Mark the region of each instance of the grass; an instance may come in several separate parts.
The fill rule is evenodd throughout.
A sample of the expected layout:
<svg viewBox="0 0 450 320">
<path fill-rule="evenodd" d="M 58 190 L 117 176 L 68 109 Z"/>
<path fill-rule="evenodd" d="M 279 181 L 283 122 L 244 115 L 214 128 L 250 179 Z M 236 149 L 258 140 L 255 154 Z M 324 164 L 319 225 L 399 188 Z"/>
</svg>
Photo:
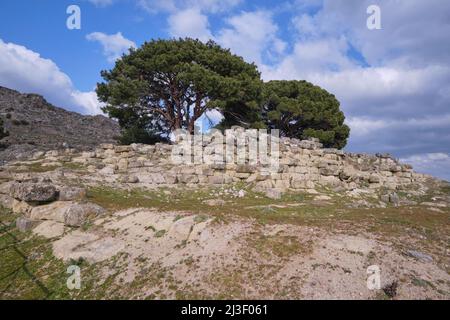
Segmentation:
<svg viewBox="0 0 450 320">
<path fill-rule="evenodd" d="M 163 237 L 166 233 L 166 230 L 159 230 L 155 232 L 154 236 L 157 238 Z"/>
<path fill-rule="evenodd" d="M 87 190 L 89 200 L 111 210 L 117 210 L 135 207 L 145 207 L 154 209 L 161 212 L 168 211 L 191 212 L 198 215 L 196 222 L 212 216 L 217 223 L 227 223 L 236 218 L 250 219 L 262 225 L 267 224 L 290 224 L 319 227 L 332 232 L 343 232 L 356 235 L 365 232 L 375 234 L 379 239 L 394 242 L 397 248 L 401 250 L 417 246 L 439 256 L 441 251 L 447 247 L 450 224 L 450 211 L 447 207 L 443 212 L 437 212 L 421 206 L 374 208 L 349 208 L 345 205 L 352 200 L 328 190 L 321 190 L 321 192 L 329 195 L 332 199 L 328 204 L 317 205 L 313 195 L 297 193 L 285 194 L 280 200 L 271 200 L 259 194 L 246 189 L 246 197 L 240 198 L 234 198 L 223 193 L 221 188 L 211 189 L 195 189 L 191 190 L 175 189 L 168 194 L 163 192 L 171 189 L 150 191 L 141 189 L 125 190 L 98 187 Z M 288 256 L 291 249 L 286 243 L 271 243 L 269 239 L 260 239 L 260 246 L 269 248 L 276 253 Z M 207 206 L 203 201 L 219 197 L 227 201 L 221 206 Z M 394 240 L 404 237 L 410 238 L 412 234 L 414 239 L 414 243 Z"/>
<path fill-rule="evenodd" d="M 41 166 L 43 165 L 39 162 L 23 165 L 20 165 L 24 167 L 25 168 L 20 168 L 20 167 L 16 170 L 14 171 L 19 173 L 24 172 L 41 173 L 54 171 L 55 170 L 61 167 L 61 166 L 52 165 L 50 166 Z"/>
<path fill-rule="evenodd" d="M 414 277 L 411 282 L 414 285 L 420 287 L 431 287 L 431 288 L 435 289 L 435 286 L 430 282 L 426 280 Z"/>
<path fill-rule="evenodd" d="M 423 207 L 375 208 L 348 208 L 344 206 L 350 200 L 332 195 L 333 201 L 325 206 L 319 206 L 313 201 L 313 196 L 306 194 L 286 194 L 279 201 L 266 198 L 248 189 L 246 197 L 240 198 L 235 198 L 225 195 L 220 196 L 227 202 L 220 206 L 209 206 L 204 204 L 205 200 L 214 198 L 221 189 L 209 189 L 185 190 L 175 189 L 166 194 L 164 190 L 148 191 L 141 189 L 124 190 L 105 187 L 96 187 L 88 190 L 88 199 L 110 210 L 118 210 L 136 207 L 142 207 L 153 208 L 159 211 L 185 211 L 195 213 L 199 215 L 197 219 L 204 219 L 204 215 L 212 215 L 224 220 L 233 216 L 237 216 L 254 219 L 262 224 L 286 223 L 327 227 L 345 226 L 349 224 L 365 224 L 370 231 L 377 231 L 389 234 L 398 232 L 410 228 L 425 233 L 429 236 L 437 229 L 448 226 L 450 221 L 448 215 L 433 211 Z M 300 204 L 295 206 L 290 204 Z"/>
<path fill-rule="evenodd" d="M 248 239 L 249 246 L 253 248 L 258 251 L 258 253 L 264 256 L 269 256 L 274 255 L 280 258 L 286 259 L 293 255 L 298 253 L 307 254 L 311 249 L 312 245 L 308 244 L 302 244 L 297 237 L 289 236 L 284 236 L 280 235 L 270 236 L 260 235 L 257 237 Z"/>
<path fill-rule="evenodd" d="M 120 270 L 103 280 L 101 279 L 102 269 L 109 263 L 113 262 L 113 267 L 118 266 L 114 260 L 92 265 L 81 259 L 76 261 L 72 260 L 66 263 L 54 257 L 52 251 L 52 245 L 50 241 L 41 237 L 33 236 L 29 233 L 21 233 L 14 226 L 14 222 L 17 216 L 0 206 L 0 300 L 17 299 L 49 300 L 66 299 L 90 299 L 123 298 L 123 292 L 118 291 L 119 286 L 114 281 Z M 69 290 L 66 285 L 69 275 L 66 270 L 72 263 L 81 267 L 81 290 Z"/>
<path fill-rule="evenodd" d="M 53 257 L 51 249 L 51 244 L 46 240 L 18 232 L 14 227 L 14 216 L 7 210 L 1 207 L 0 212 L 0 250 L 1 254 L 0 265 L 0 299 L 61 299 L 70 298 L 70 294 L 65 284 L 67 277 L 65 272 L 66 268 L 65 264 Z"/>
<path fill-rule="evenodd" d="M 82 165 L 84 164 L 69 162 L 63 162 L 59 164 L 61 165 L 52 165 L 44 166 L 42 162 L 38 161 L 33 163 L 21 164 L 20 166 L 17 170 L 14 170 L 15 172 L 20 173 L 24 172 L 41 173 L 50 172 L 60 168 L 64 168 L 75 171 L 86 170 L 86 166 Z M 21 167 L 25 167 L 23 168 L 19 168 Z"/>
</svg>

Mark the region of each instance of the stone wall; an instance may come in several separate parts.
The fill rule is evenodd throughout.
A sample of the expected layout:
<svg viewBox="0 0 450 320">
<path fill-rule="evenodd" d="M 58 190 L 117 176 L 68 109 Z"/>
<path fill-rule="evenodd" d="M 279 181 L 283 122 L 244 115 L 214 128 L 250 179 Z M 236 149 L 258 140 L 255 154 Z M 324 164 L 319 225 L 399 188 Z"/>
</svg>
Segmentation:
<svg viewBox="0 0 450 320">
<path fill-rule="evenodd" d="M 315 139 L 301 141 L 296 139 L 281 138 L 279 150 L 279 166 L 277 171 L 268 171 L 266 166 L 258 165 L 227 163 L 199 164 L 175 164 L 171 159 L 173 145 L 164 144 L 148 145 L 135 144 L 128 146 L 118 146 L 111 144 L 103 144 L 94 151 L 79 153 L 69 149 L 64 151 L 52 151 L 35 155 L 36 159 L 44 157 L 47 165 L 60 162 L 72 162 L 86 166 L 92 174 L 107 181 L 137 184 L 166 185 L 184 184 L 193 185 L 217 185 L 242 181 L 254 184 L 256 189 L 261 191 L 269 189 L 293 190 L 312 189 L 320 185 L 344 188 L 348 190 L 359 188 L 384 188 L 392 190 L 400 189 L 418 183 L 425 178 L 425 175 L 415 173 L 411 166 L 400 163 L 389 155 L 373 155 L 346 153 L 340 150 L 323 148 L 321 144 Z M 206 154 L 211 154 L 211 146 L 214 142 L 205 141 L 202 146 L 203 150 Z"/>
</svg>

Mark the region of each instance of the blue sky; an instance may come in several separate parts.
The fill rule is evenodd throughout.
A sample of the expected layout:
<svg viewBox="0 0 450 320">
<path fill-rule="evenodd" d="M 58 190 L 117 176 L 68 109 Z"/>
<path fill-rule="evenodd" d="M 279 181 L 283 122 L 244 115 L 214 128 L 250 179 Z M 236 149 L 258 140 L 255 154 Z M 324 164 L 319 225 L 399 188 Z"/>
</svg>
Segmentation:
<svg viewBox="0 0 450 320">
<path fill-rule="evenodd" d="M 45 0 L 2 0 L 0 4 L 0 85 L 22 91 L 42 94 L 53 104 L 82 113 L 91 114 L 100 112 L 94 91 L 95 84 L 100 80 L 100 70 L 112 68 L 114 59 L 131 46 L 138 46 L 151 38 L 192 37 L 203 40 L 212 39 L 258 65 L 264 80 L 279 79 L 305 79 L 321 86 L 335 94 L 340 101 L 352 131 L 347 150 L 357 152 L 388 152 L 414 165 L 417 170 L 433 174 L 450 180 L 450 43 L 450 2 L 438 0 L 305 0 L 269 1 L 226 0 Z M 81 30 L 68 30 L 66 26 L 67 6 L 77 4 L 81 10 Z M 366 24 L 367 6 L 377 4 L 381 10 L 381 30 L 369 30 Z"/>
</svg>

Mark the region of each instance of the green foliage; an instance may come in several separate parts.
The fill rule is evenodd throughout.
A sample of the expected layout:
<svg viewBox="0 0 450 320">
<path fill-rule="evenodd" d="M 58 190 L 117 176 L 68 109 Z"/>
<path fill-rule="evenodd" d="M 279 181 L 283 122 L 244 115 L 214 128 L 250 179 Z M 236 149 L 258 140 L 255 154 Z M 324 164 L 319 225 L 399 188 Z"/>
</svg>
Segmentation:
<svg viewBox="0 0 450 320">
<path fill-rule="evenodd" d="M 157 134 L 138 125 L 135 125 L 128 128 L 122 129 L 122 135 L 118 138 L 118 142 L 123 145 L 128 145 L 133 143 L 154 144 L 158 142 L 168 142 L 168 139 L 165 138 L 158 134 Z"/>
<path fill-rule="evenodd" d="M 171 131 L 178 129 L 186 129 L 193 134 L 195 121 L 207 111 L 215 109 L 221 112 L 225 118 L 216 127 L 223 130 L 235 125 L 249 128 L 260 128 L 279 129 L 282 136 L 303 139 L 316 136 L 326 147 L 343 148 L 346 144 L 350 129 L 344 122 L 345 118 L 340 108 L 339 101 L 330 93 L 305 81 L 273 81 L 262 83 L 256 66 L 245 62 L 242 58 L 232 54 L 212 41 L 205 43 L 187 38 L 188 39 L 154 40 L 144 43 L 140 49 L 133 49 L 116 62 L 115 67 L 109 71 L 101 71 L 104 82 L 97 85 L 97 93 L 100 100 L 106 104 L 103 109 L 109 116 L 118 120 L 122 130 L 121 143 L 127 144 L 135 142 L 152 143 L 168 138 Z"/>
<path fill-rule="evenodd" d="M 350 130 L 348 126 L 344 124 L 345 117 L 343 113 L 340 109 L 340 103 L 334 96 L 323 89 L 305 81 L 271 81 L 264 84 L 262 107 L 262 113 L 268 128 L 275 129 L 279 129 L 281 135 L 293 138 L 304 139 L 310 137 L 318 138 L 326 147 L 342 148 L 346 145 Z"/>
<path fill-rule="evenodd" d="M 4 124 L 3 119 L 0 118 L 0 140 L 4 138 L 9 136 L 9 132 L 4 129 Z"/>
<path fill-rule="evenodd" d="M 224 114 L 224 118 L 217 128 L 224 129 L 237 125 L 249 128 L 258 128 L 279 129 L 282 136 L 301 139 L 312 137 L 318 138 L 326 147 L 342 148 L 346 145 L 350 130 L 348 126 L 344 124 L 345 117 L 340 108 L 340 103 L 334 96 L 323 89 L 305 81 L 271 81 L 263 84 L 263 89 L 258 105 L 251 108 L 241 108 L 237 107 Z"/>
<path fill-rule="evenodd" d="M 195 121 L 207 111 L 215 109 L 223 112 L 237 106 L 244 108 L 255 105 L 260 94 L 261 86 L 260 75 L 255 65 L 247 63 L 241 58 L 211 41 L 205 44 L 197 40 L 189 39 L 155 40 L 144 43 L 140 49 L 133 49 L 116 62 L 115 66 L 112 70 L 101 72 L 105 82 L 97 84 L 97 93 L 100 100 L 107 103 L 103 110 L 112 117 L 117 119 L 122 128 L 132 128 L 136 126 L 150 128 L 155 134 L 167 137 L 170 132 L 177 129 L 186 129 L 193 133 Z"/>
<path fill-rule="evenodd" d="M 226 109 L 223 110 L 223 119 L 215 128 L 223 131 L 224 130 L 230 128 L 235 125 L 240 126 L 246 128 L 250 128 L 261 129 L 268 128 L 262 117 L 261 109 L 259 103 L 253 103 L 249 105 L 244 106 L 237 104 L 232 104 L 228 105 Z"/>
</svg>

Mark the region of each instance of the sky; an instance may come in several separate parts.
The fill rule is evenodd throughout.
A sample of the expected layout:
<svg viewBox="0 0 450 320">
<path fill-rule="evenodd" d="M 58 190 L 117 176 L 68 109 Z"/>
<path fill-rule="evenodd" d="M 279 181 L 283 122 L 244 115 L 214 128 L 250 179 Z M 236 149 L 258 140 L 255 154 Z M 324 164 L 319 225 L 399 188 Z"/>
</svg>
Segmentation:
<svg viewBox="0 0 450 320">
<path fill-rule="evenodd" d="M 115 60 L 131 47 L 139 47 L 143 42 L 158 38 L 191 37 L 205 41 L 212 39 L 250 62 L 256 63 L 265 81 L 277 79 L 307 80 L 326 89 L 338 98 L 351 130 L 346 152 L 389 153 L 405 162 L 413 165 L 416 170 L 450 180 L 450 2 L 446 0 L 277 0 L 250 1 L 246 0 L 1 0 L 0 5 L 0 85 L 21 91 L 42 94 L 49 102 L 66 109 L 86 114 L 101 113 L 95 92 L 96 83 L 101 81 L 100 71 L 113 68 Z M 66 22 L 70 15 L 66 11 L 71 4 L 80 7 L 81 29 L 68 29 Z M 380 7 L 380 29 L 369 29 L 366 22 L 373 14 L 366 11 L 371 4 Z"/>
</svg>

